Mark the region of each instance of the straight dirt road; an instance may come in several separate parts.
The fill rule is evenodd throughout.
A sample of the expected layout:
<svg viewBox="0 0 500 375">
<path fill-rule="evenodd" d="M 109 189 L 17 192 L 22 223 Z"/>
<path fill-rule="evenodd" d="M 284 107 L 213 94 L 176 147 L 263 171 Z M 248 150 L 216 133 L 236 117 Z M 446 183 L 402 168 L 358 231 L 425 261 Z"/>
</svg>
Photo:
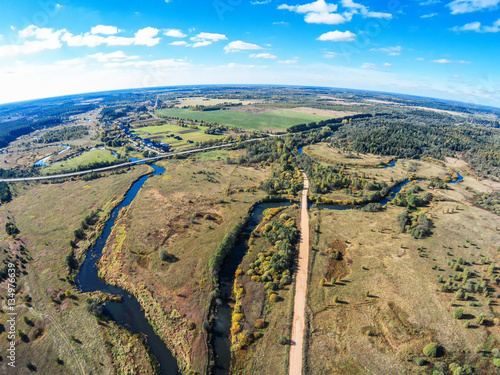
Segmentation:
<svg viewBox="0 0 500 375">
<path fill-rule="evenodd" d="M 291 340 L 289 366 L 289 375 L 302 375 L 303 353 L 303 342 L 305 327 L 305 314 L 306 298 L 308 279 L 309 251 L 309 227 L 308 204 L 307 198 L 308 194 L 309 182 L 305 174 L 302 171 L 304 178 L 304 185 L 301 200 L 301 218 L 300 222 L 301 234 L 299 248 L 298 267 L 296 277 L 295 294 L 292 331 Z"/>
</svg>

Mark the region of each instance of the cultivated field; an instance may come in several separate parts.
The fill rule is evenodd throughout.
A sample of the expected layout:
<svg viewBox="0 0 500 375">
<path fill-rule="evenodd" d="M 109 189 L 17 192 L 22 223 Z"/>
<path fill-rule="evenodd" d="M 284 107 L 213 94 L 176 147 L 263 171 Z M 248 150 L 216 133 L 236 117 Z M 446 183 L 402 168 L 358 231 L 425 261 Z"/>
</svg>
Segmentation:
<svg viewBox="0 0 500 375">
<path fill-rule="evenodd" d="M 85 152 L 78 156 L 72 157 L 63 161 L 57 162 L 43 168 L 43 172 L 46 174 L 54 174 L 66 170 L 70 170 L 79 167 L 85 167 L 93 163 L 100 162 L 111 162 L 117 159 L 109 150 L 98 149 L 94 149 Z"/>
<path fill-rule="evenodd" d="M 175 101 L 181 102 L 174 107 L 181 108 L 187 106 L 197 106 L 195 105 L 204 106 L 209 106 L 227 103 L 237 104 L 241 102 L 243 106 L 244 105 L 254 104 L 262 100 L 254 100 L 232 99 L 217 99 L 202 97 L 189 97 L 185 98 L 179 98 Z"/>
<path fill-rule="evenodd" d="M 172 147 L 177 148 L 189 145 L 188 141 L 196 142 L 217 139 L 221 139 L 226 136 L 205 134 L 203 130 L 207 127 L 201 127 L 198 129 L 193 129 L 170 124 L 163 124 L 163 125 L 143 127 L 134 129 L 134 133 L 141 138 L 150 138 L 154 141 L 161 142 L 172 145 Z M 182 138 L 182 140 L 175 139 L 174 136 L 178 136 Z"/>
<path fill-rule="evenodd" d="M 168 109 L 155 112 L 161 116 L 176 117 L 185 119 L 189 119 L 208 122 L 216 122 L 226 126 L 252 130 L 284 130 L 291 126 L 309 122 L 325 120 L 332 117 L 298 112 L 290 110 L 278 110 L 262 113 L 247 113 L 227 110 L 199 112 L 201 111 L 193 111 L 186 109 Z"/>
</svg>

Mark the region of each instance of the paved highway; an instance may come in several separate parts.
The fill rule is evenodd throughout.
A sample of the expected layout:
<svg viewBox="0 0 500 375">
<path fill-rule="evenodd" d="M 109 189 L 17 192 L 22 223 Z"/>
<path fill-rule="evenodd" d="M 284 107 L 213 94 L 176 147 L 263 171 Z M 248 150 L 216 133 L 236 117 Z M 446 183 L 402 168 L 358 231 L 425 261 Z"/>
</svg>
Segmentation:
<svg viewBox="0 0 500 375">
<path fill-rule="evenodd" d="M 197 149 L 164 154 L 154 157 L 147 158 L 139 160 L 115 165 L 107 167 L 99 168 L 88 170 L 69 173 L 56 175 L 34 177 L 30 177 L 6 179 L 0 179 L 1 182 L 10 182 L 33 181 L 46 180 L 79 176 L 95 172 L 103 172 L 124 167 L 130 166 L 141 163 L 160 160 L 178 155 L 182 155 L 201 152 L 228 147 L 238 144 L 236 142 L 226 144 Z M 267 138 L 256 138 L 242 141 L 243 143 L 262 140 Z"/>
</svg>

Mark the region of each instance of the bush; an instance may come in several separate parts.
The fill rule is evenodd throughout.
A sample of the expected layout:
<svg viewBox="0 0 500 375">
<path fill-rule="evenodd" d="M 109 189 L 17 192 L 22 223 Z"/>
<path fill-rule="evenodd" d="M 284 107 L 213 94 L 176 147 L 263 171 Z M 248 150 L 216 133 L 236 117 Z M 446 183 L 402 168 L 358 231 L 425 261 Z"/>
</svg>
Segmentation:
<svg viewBox="0 0 500 375">
<path fill-rule="evenodd" d="M 462 307 L 458 307 L 458 308 L 454 310 L 453 314 L 453 318 L 456 319 L 461 319 L 463 315 L 463 309 Z"/>
<path fill-rule="evenodd" d="M 492 363 L 493 363 L 495 367 L 500 367 L 500 359 L 498 358 L 493 358 Z"/>
<path fill-rule="evenodd" d="M 484 320 L 484 315 L 482 312 L 477 318 L 476 316 L 475 322 L 476 324 L 481 325 L 483 324 Z"/>
<path fill-rule="evenodd" d="M 275 301 L 276 303 L 279 299 L 279 296 L 276 294 L 274 293 L 269 296 L 269 300 L 274 303 Z"/>
<path fill-rule="evenodd" d="M 423 358 L 418 357 L 420 358 L 418 358 L 415 360 L 415 364 L 418 366 L 423 366 L 427 363 L 426 362 Z"/>
<path fill-rule="evenodd" d="M 173 254 L 169 252 L 164 249 L 162 249 L 159 254 L 160 261 L 161 260 L 165 262 L 172 263 L 178 260 L 178 258 Z"/>
<path fill-rule="evenodd" d="M 260 329 L 261 329 L 265 328 L 266 323 L 264 319 L 257 319 L 255 322 L 255 328 Z"/>
<path fill-rule="evenodd" d="M 281 335 L 278 341 L 280 343 L 278 344 L 285 345 L 290 345 L 290 339 L 283 335 Z"/>
<path fill-rule="evenodd" d="M 440 347 L 438 343 L 430 343 L 423 348 L 423 352 L 425 356 L 435 358 L 437 357 L 439 353 Z"/>
</svg>

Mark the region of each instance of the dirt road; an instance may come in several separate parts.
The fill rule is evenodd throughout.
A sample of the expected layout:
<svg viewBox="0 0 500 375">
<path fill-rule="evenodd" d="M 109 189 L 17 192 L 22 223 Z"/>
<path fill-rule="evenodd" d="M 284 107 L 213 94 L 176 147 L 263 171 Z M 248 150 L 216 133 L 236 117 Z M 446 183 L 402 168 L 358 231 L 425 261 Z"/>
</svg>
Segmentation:
<svg viewBox="0 0 500 375">
<path fill-rule="evenodd" d="M 300 220 L 301 235 L 299 249 L 298 267 L 296 276 L 295 297 L 294 304 L 293 321 L 289 363 L 289 375 L 302 375 L 303 351 L 303 342 L 305 326 L 305 315 L 306 297 L 308 278 L 309 250 L 309 222 L 307 198 L 309 185 L 309 181 L 303 172 L 304 180 L 304 187 L 302 192 L 301 205 L 301 222 Z"/>
</svg>

